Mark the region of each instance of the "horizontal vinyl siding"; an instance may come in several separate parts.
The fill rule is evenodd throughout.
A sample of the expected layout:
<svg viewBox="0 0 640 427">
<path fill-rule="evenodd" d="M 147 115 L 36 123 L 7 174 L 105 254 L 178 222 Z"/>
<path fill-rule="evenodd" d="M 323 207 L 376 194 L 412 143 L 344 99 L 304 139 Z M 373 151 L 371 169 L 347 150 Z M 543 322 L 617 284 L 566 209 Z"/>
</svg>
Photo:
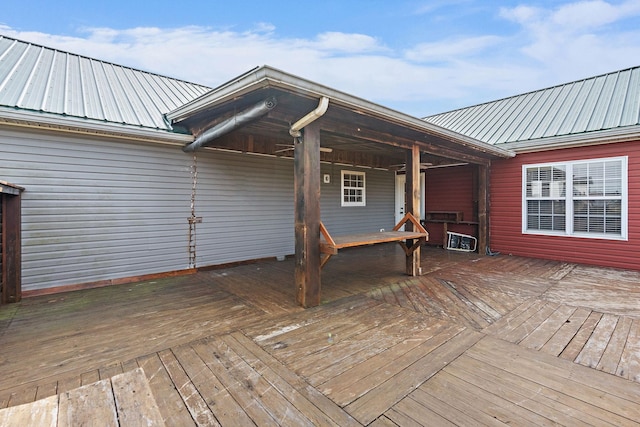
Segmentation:
<svg viewBox="0 0 640 427">
<path fill-rule="evenodd" d="M 381 228 L 389 231 L 394 227 L 395 193 L 395 174 L 392 172 L 346 166 L 322 164 L 322 174 L 330 174 L 330 184 L 323 183 L 321 178 L 321 217 L 324 224 L 332 236 L 336 236 L 359 233 L 379 232 Z M 341 174 L 343 170 L 365 173 L 366 206 L 359 206 L 345 207 L 341 206 Z"/>
<path fill-rule="evenodd" d="M 22 264 L 23 290 L 27 291 L 185 269 L 189 267 L 187 247 L 191 184 L 190 163 L 192 157 L 182 153 L 178 147 L 130 143 L 38 133 L 29 133 L 0 130 L 0 178 L 24 187 L 22 198 Z"/>
<path fill-rule="evenodd" d="M 293 161 L 286 159 L 218 151 L 204 150 L 197 154 L 197 198 L 195 208 L 197 216 L 202 217 L 202 223 L 196 225 L 196 236 L 197 242 L 196 263 L 199 267 L 261 258 L 281 256 L 293 253 L 294 214 L 293 191 Z"/>
<path fill-rule="evenodd" d="M 289 159 L 205 150 L 197 154 L 197 192 L 196 215 L 202 217 L 202 223 L 197 225 L 197 263 L 198 267 L 262 258 L 294 254 L 294 178 L 293 161 Z M 324 164 L 321 167 L 321 174 L 331 174 L 331 182 L 327 184 L 321 183 L 321 217 L 332 235 L 377 231 L 381 228 L 389 229 L 393 228 L 394 192 L 394 173 Z M 340 173 L 342 169 L 366 171 L 367 207 L 340 207 Z"/>
<path fill-rule="evenodd" d="M 640 270 L 640 142 L 628 142 L 575 149 L 558 150 L 539 153 L 519 154 L 514 159 L 495 161 L 491 167 L 491 201 L 490 224 L 491 250 L 509 254 L 612 267 L 628 268 Z M 628 241 L 624 241 L 558 236 L 544 236 L 523 234 L 521 225 L 522 215 L 522 164 L 531 164 L 623 156 L 628 156 L 629 161 L 628 166 Z"/>
</svg>

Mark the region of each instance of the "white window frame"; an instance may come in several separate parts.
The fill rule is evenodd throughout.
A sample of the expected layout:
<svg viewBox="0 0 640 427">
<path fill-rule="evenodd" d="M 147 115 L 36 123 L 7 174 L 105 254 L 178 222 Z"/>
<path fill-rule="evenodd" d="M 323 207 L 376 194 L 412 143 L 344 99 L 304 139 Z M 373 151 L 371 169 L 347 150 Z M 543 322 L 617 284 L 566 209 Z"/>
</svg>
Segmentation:
<svg viewBox="0 0 640 427">
<path fill-rule="evenodd" d="M 527 234 L 601 239 L 612 240 L 628 240 L 628 156 L 620 156 L 620 157 L 598 158 L 573 161 L 530 164 L 523 164 L 522 169 L 522 233 Z M 584 232 L 574 231 L 574 200 L 584 199 L 579 196 L 574 196 L 573 179 L 573 169 L 575 165 L 579 165 L 611 161 L 621 161 L 621 167 L 621 213 L 621 226 L 620 235 L 605 233 Z M 565 196 L 549 197 L 548 200 L 565 200 L 565 231 L 528 229 L 527 213 L 527 200 L 541 200 L 535 197 L 527 197 L 527 169 L 541 167 L 555 167 L 560 166 L 565 167 L 566 182 Z M 605 200 L 618 199 L 607 195 L 599 197 L 591 196 L 587 200 L 596 200 L 601 199 Z"/>
<path fill-rule="evenodd" d="M 366 206 L 366 176 L 365 172 L 345 170 L 341 170 L 341 190 L 340 194 L 342 207 L 359 207 Z M 355 187 L 345 186 L 345 175 L 354 175 L 362 178 L 362 187 Z M 345 190 L 352 190 L 356 192 L 361 192 L 361 194 L 356 194 L 354 196 L 362 200 L 355 201 L 351 201 L 345 200 Z"/>
</svg>

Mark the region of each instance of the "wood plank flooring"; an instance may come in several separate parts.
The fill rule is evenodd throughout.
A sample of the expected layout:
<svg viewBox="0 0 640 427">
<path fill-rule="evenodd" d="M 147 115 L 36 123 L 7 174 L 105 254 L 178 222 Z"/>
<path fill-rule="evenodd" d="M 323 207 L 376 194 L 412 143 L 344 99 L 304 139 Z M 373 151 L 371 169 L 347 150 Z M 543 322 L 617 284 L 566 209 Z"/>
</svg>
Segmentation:
<svg viewBox="0 0 640 427">
<path fill-rule="evenodd" d="M 165 424 L 142 369 L 138 368 L 124 373 L 53 396 L 16 406 L 0 409 L 0 425 L 5 426 L 37 427 L 44 426 L 64 427 L 92 425 L 111 426 L 127 425 L 132 426 L 141 426 L 145 425 L 164 426 Z"/>
<path fill-rule="evenodd" d="M 0 425 L 63 425 L 63 413 L 78 421 L 91 407 L 106 420 L 115 412 L 115 425 L 138 425 L 147 415 L 168 426 L 211 425 L 375 425 L 640 425 L 640 319 L 636 307 L 638 273 L 506 256 L 488 257 L 430 249 L 422 251 L 427 274 L 413 279 L 403 275 L 404 253 L 393 245 L 341 251 L 323 270 L 323 305 L 306 311 L 295 306 L 292 282 L 293 260 L 257 263 L 157 281 L 33 298 L 18 305 L 0 307 Z M 117 397 L 141 389 L 139 403 Z"/>
</svg>

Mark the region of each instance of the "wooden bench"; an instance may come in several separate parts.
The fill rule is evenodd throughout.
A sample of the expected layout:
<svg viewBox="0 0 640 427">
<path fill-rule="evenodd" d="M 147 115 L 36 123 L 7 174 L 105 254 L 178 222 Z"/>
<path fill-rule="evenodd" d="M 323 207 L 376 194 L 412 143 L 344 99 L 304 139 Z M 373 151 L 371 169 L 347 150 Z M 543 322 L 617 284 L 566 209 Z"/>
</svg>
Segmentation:
<svg viewBox="0 0 640 427">
<path fill-rule="evenodd" d="M 417 248 L 428 240 L 428 232 L 411 213 L 407 213 L 398 224 L 394 227 L 392 231 L 387 231 L 340 236 L 332 237 L 322 222 L 320 222 L 321 241 L 320 246 L 321 258 L 321 268 L 325 265 L 333 255 L 337 254 L 339 249 L 346 248 L 371 245 L 381 243 L 398 242 L 405 252 L 407 256 L 411 255 Z M 409 221 L 414 227 L 414 231 L 399 231 Z M 412 241 L 408 247 L 406 241 Z"/>
</svg>

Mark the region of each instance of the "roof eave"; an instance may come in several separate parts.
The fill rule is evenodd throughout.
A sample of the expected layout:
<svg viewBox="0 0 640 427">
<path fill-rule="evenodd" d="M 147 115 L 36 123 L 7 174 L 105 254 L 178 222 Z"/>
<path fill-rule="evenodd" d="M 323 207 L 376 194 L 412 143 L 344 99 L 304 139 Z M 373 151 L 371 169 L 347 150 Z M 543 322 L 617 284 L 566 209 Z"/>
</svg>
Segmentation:
<svg viewBox="0 0 640 427">
<path fill-rule="evenodd" d="M 246 73 L 237 78 L 164 115 L 170 123 L 179 122 L 197 113 L 224 103 L 246 94 L 257 90 L 271 87 L 280 89 L 303 96 L 318 98 L 324 96 L 329 98 L 331 103 L 346 108 L 383 119 L 393 123 L 449 140 L 474 149 L 497 157 L 508 158 L 513 157 L 515 153 L 501 147 L 497 147 L 427 122 L 423 120 L 337 90 L 284 72 L 268 66 L 263 66 Z"/>
<path fill-rule="evenodd" d="M 114 137 L 122 139 L 140 140 L 181 145 L 194 141 L 193 135 L 176 133 L 166 129 L 148 128 L 120 123 L 105 122 L 69 116 L 62 116 L 55 114 L 0 107 L 0 124 L 43 130 L 61 131 L 67 133 L 78 133 Z"/>
<path fill-rule="evenodd" d="M 501 143 L 500 146 L 517 153 L 527 153 L 588 146 L 606 144 L 634 141 L 640 141 L 640 125 L 632 125 L 618 128 L 552 137 L 530 140 Z"/>
</svg>

